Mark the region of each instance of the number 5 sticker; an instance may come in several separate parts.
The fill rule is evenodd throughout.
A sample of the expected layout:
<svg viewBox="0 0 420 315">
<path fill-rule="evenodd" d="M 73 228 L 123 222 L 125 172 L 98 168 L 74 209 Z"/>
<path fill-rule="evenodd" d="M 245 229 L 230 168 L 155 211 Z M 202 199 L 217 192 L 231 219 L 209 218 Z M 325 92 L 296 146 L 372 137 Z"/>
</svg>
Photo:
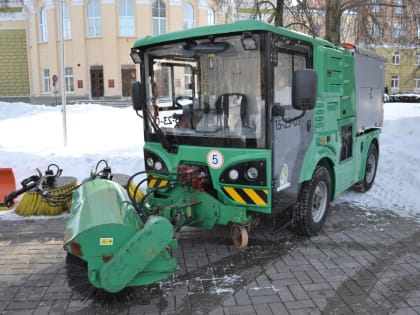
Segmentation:
<svg viewBox="0 0 420 315">
<path fill-rule="evenodd" d="M 210 167 L 214 169 L 218 169 L 222 167 L 224 162 L 224 158 L 222 153 L 220 151 L 216 150 L 212 150 L 208 152 L 207 157 L 207 162 L 209 166 Z"/>
</svg>

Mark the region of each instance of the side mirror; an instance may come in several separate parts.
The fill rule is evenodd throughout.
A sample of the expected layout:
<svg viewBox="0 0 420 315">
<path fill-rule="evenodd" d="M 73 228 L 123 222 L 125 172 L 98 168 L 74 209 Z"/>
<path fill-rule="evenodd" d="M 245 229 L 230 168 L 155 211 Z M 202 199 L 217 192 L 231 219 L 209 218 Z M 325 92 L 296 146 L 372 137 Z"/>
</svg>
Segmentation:
<svg viewBox="0 0 420 315">
<path fill-rule="evenodd" d="M 314 108 L 316 104 L 317 94 L 317 74 L 314 70 L 308 69 L 300 69 L 295 71 L 293 76 L 292 91 L 292 105 L 294 109 L 301 110 L 310 110 Z"/>
<path fill-rule="evenodd" d="M 134 110 L 139 111 L 143 109 L 143 105 L 145 101 L 145 97 L 144 92 L 142 88 L 141 84 L 139 81 L 135 81 L 137 82 L 132 83 L 132 103 Z"/>
</svg>

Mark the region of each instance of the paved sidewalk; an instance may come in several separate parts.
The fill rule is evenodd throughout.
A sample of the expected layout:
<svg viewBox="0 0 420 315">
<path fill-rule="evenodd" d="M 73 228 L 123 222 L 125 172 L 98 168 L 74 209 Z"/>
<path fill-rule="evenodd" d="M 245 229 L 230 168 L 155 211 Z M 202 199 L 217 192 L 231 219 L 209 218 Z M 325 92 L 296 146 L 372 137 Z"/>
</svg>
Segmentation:
<svg viewBox="0 0 420 315">
<path fill-rule="evenodd" d="M 241 251 L 232 246 L 226 229 L 220 228 L 210 231 L 183 229 L 178 235 L 181 244 L 174 254 L 178 258 L 179 268 L 173 278 L 147 287 L 129 288 L 116 295 L 106 294 L 87 285 L 86 279 L 83 275 L 66 270 L 65 253 L 62 248 L 62 241 L 65 219 L 0 221 L 0 314 L 242 314 L 420 314 L 420 225 L 410 219 L 403 219 L 391 214 L 364 211 L 341 205 L 334 205 L 322 233 L 310 239 L 297 237 L 287 230 L 272 234 L 270 225 L 265 224 L 251 232 L 249 248 Z"/>
</svg>

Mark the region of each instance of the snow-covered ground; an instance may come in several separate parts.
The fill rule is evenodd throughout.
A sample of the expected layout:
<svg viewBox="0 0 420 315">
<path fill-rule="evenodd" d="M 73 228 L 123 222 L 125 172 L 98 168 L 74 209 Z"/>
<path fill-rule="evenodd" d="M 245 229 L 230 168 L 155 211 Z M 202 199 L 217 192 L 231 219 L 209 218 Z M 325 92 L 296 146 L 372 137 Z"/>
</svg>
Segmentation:
<svg viewBox="0 0 420 315">
<path fill-rule="evenodd" d="M 63 176 L 75 176 L 80 181 L 87 177 L 100 159 L 106 159 L 115 173 L 132 174 L 143 169 L 142 147 L 143 143 L 142 121 L 130 107 L 118 108 L 103 106 L 95 104 L 85 104 L 66 106 L 68 144 L 64 147 L 62 106 L 56 107 L 18 103 L 0 103 L 0 167 L 12 167 L 18 183 L 29 176 L 35 174 L 35 169 L 45 170 L 50 163 L 57 163 L 63 170 Z M 348 202 L 371 211 L 391 210 L 401 215 L 420 217 L 420 103 L 385 103 L 384 108 L 384 125 L 381 137 L 379 166 L 375 184 L 371 190 L 365 194 L 349 191 L 341 194 L 335 202 Z M 5 219 L 13 216 L 12 211 L 0 211 L 0 219 Z"/>
<path fill-rule="evenodd" d="M 336 202 L 341 202 L 346 201 L 367 209 L 380 210 L 380 209 L 391 210 L 402 216 L 414 216 L 420 219 L 420 103 L 386 103 L 384 106 L 384 123 L 380 141 L 380 158 L 375 183 L 371 190 L 364 194 L 358 193 L 350 190 L 340 195 Z"/>
</svg>

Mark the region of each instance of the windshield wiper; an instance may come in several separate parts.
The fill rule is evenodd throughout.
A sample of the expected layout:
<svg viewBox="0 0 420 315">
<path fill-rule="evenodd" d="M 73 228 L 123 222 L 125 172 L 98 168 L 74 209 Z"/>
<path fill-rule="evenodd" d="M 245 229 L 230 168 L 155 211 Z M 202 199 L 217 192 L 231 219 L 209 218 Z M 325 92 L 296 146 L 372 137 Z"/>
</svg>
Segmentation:
<svg viewBox="0 0 420 315">
<path fill-rule="evenodd" d="M 148 106 L 146 106 L 146 112 L 147 118 L 150 122 L 160 141 L 160 142 L 166 151 L 170 153 L 177 153 L 178 149 L 178 148 L 172 145 L 171 144 L 159 126 L 157 125 L 153 116 L 149 110 Z"/>
</svg>

